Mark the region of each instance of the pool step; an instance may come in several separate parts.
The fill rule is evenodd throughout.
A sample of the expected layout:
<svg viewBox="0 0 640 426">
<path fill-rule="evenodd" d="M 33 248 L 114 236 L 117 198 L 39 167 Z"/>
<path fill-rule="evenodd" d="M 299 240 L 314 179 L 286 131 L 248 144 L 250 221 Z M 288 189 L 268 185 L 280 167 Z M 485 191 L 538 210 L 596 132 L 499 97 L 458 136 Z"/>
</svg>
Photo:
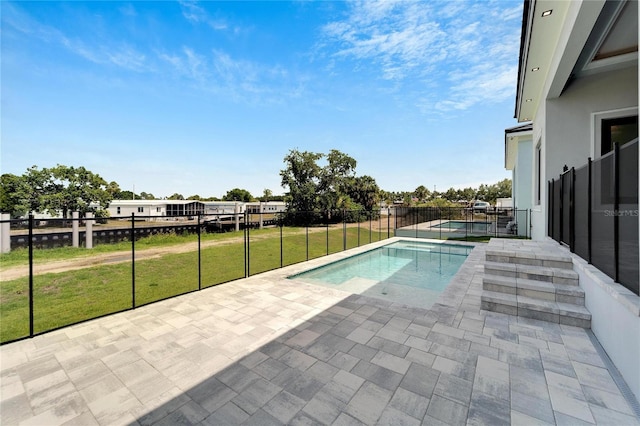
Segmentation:
<svg viewBox="0 0 640 426">
<path fill-rule="evenodd" d="M 483 289 L 481 297 L 481 309 L 518 316 L 586 328 L 591 327 L 591 315 L 585 306 L 585 292 L 579 285 L 579 275 L 574 271 L 571 257 L 561 252 L 555 247 L 544 242 L 492 239 L 488 245 L 485 254 Z"/>
</svg>

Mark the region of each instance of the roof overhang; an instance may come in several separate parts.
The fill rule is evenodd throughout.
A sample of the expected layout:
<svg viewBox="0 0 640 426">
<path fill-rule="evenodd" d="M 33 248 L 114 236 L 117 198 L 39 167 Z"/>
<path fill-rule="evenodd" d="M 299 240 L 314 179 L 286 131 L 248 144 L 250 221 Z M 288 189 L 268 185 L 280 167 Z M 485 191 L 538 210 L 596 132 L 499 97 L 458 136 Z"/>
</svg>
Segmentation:
<svg viewBox="0 0 640 426">
<path fill-rule="evenodd" d="M 599 0 L 568 1 L 560 0 L 526 0 L 524 5 L 515 113 L 515 118 L 520 122 L 533 120 L 540 104 L 544 100 L 559 97 L 573 78 L 623 67 L 637 65 L 638 55 L 638 0 L 611 1 Z"/>
<path fill-rule="evenodd" d="M 515 166 L 515 162 L 517 158 L 518 146 L 519 142 L 523 140 L 532 140 L 533 128 L 532 122 L 525 124 L 505 129 L 505 170 L 513 170 Z"/>
</svg>

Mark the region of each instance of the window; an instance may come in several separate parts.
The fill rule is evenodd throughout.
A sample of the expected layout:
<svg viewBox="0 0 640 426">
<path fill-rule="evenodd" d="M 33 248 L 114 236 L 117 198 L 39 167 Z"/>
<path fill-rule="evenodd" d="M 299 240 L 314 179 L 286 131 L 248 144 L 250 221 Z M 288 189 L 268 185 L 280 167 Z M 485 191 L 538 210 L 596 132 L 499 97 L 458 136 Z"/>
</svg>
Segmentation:
<svg viewBox="0 0 640 426">
<path fill-rule="evenodd" d="M 535 204 L 540 206 L 541 200 L 542 179 L 541 166 L 542 162 L 541 151 L 541 143 L 539 140 L 536 147 L 535 160 L 535 186 L 536 184 L 535 193 Z"/>
<path fill-rule="evenodd" d="M 121 207 L 117 207 L 117 215 L 120 215 L 121 213 Z"/>
<path fill-rule="evenodd" d="M 160 213 L 161 211 L 161 207 L 157 207 L 156 210 L 156 212 Z"/>
<path fill-rule="evenodd" d="M 622 145 L 638 138 L 638 115 L 633 116 L 621 117 L 614 118 L 602 119 L 601 126 L 601 150 L 600 155 L 604 155 L 613 150 L 614 144 Z"/>
<path fill-rule="evenodd" d="M 141 206 L 137 208 L 138 213 L 143 213 L 144 211 L 144 207 L 141 207 Z"/>
</svg>

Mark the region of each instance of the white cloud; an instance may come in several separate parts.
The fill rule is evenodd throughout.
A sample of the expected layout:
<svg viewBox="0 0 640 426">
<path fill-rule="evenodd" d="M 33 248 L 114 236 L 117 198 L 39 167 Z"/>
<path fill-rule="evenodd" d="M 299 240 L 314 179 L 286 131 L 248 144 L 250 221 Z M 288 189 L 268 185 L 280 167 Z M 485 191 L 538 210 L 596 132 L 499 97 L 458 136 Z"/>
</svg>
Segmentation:
<svg viewBox="0 0 640 426">
<path fill-rule="evenodd" d="M 197 1 L 180 1 L 183 17 L 189 21 L 195 24 L 203 23 L 210 26 L 213 30 L 226 30 L 229 26 L 225 20 L 221 19 L 215 19 L 209 16 L 205 9 L 199 6 Z"/>
<path fill-rule="evenodd" d="M 271 65 L 243 59 L 236 58 L 222 50 L 215 49 L 207 53 L 200 53 L 191 47 L 183 47 L 179 53 L 157 53 L 160 60 L 171 65 L 178 77 L 190 82 L 199 90 L 223 95 L 236 101 L 254 104 L 261 103 L 279 103 L 287 99 L 300 97 L 305 92 L 305 84 L 308 79 L 305 75 L 292 75 L 287 68 L 277 64 Z"/>
<path fill-rule="evenodd" d="M 137 49 L 126 42 L 102 38 L 96 42 L 90 44 L 82 39 L 67 36 L 65 32 L 56 28 L 39 22 L 16 8 L 5 9 L 4 21 L 16 30 L 47 43 L 62 46 L 70 52 L 96 64 L 107 64 L 132 71 L 143 72 L 150 69 L 146 56 Z M 8 18 L 6 12 L 10 13 Z"/>
<path fill-rule="evenodd" d="M 398 82 L 399 91 L 409 87 L 416 96 L 415 105 L 423 111 L 448 111 L 463 110 L 482 102 L 498 102 L 514 95 L 520 26 L 517 19 L 521 11 L 521 6 L 505 8 L 506 2 L 487 2 L 461 1 L 449 2 L 373 1 L 367 0 L 350 3 L 346 18 L 326 24 L 323 28 L 323 50 L 331 50 L 330 59 L 340 61 L 355 60 L 358 66 L 367 61 L 377 67 L 380 78 Z M 435 87 L 439 101 L 432 100 Z"/>
<path fill-rule="evenodd" d="M 205 10 L 198 6 L 196 1 L 179 1 L 183 16 L 189 21 L 193 23 L 198 23 L 206 21 L 207 17 Z"/>
</svg>

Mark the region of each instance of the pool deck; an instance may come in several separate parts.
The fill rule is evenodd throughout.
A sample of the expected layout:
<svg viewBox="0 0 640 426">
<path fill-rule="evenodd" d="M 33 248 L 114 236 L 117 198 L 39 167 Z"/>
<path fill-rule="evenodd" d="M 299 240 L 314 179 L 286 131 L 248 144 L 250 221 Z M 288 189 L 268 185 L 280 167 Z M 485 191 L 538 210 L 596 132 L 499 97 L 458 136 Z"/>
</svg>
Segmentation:
<svg viewBox="0 0 640 426">
<path fill-rule="evenodd" d="M 479 244 L 432 309 L 415 308 L 287 279 L 289 275 L 390 242 L 385 241 L 207 289 L 0 347 L 0 424 L 67 425 L 123 424 L 160 425 L 191 424 L 213 425 L 236 424 L 348 425 L 375 424 L 414 425 L 474 424 L 573 425 L 594 424 L 640 425 L 585 329 L 517 317 L 480 310 L 485 245 Z"/>
</svg>

